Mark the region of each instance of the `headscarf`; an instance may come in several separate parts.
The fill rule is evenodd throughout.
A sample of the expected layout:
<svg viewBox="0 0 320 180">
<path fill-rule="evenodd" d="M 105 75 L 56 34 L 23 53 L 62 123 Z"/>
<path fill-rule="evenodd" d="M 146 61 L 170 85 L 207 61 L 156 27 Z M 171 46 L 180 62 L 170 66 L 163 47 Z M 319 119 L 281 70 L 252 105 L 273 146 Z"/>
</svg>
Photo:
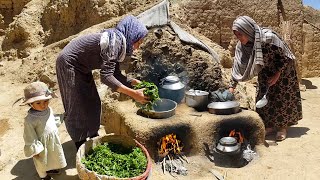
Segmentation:
<svg viewBox="0 0 320 180">
<path fill-rule="evenodd" d="M 141 22 L 135 17 L 131 15 L 128 15 L 130 16 L 126 16 L 123 20 L 120 21 L 116 27 L 116 29 L 120 31 L 124 36 L 126 40 L 126 53 L 127 55 L 131 55 L 133 50 L 133 44 L 143 38 L 147 35 L 148 31 L 144 24 Z"/>
<path fill-rule="evenodd" d="M 114 59 L 116 58 L 118 62 L 122 62 L 125 58 L 125 55 L 131 56 L 133 49 L 133 44 L 147 35 L 148 31 L 144 25 L 135 17 L 131 15 L 128 16 L 127 16 L 119 22 L 116 28 L 106 29 L 102 30 L 101 34 L 102 33 L 100 41 L 101 55 L 102 59 Z M 119 49 L 121 49 L 121 52 L 118 52 Z M 118 41 L 123 41 L 121 42 Z"/>
<path fill-rule="evenodd" d="M 284 53 L 287 57 L 291 59 L 295 59 L 295 57 L 292 53 L 287 45 L 281 38 L 278 34 L 270 29 L 266 28 L 260 28 L 255 21 L 251 18 L 247 16 L 239 16 L 233 23 L 232 30 L 237 31 L 248 36 L 249 41 L 245 46 L 239 41 L 236 46 L 234 62 L 232 70 L 232 76 L 234 80 L 239 81 L 246 81 L 251 79 L 255 76 L 257 76 L 264 66 L 262 49 L 261 46 L 262 43 L 268 43 L 276 46 L 283 49 Z"/>
</svg>

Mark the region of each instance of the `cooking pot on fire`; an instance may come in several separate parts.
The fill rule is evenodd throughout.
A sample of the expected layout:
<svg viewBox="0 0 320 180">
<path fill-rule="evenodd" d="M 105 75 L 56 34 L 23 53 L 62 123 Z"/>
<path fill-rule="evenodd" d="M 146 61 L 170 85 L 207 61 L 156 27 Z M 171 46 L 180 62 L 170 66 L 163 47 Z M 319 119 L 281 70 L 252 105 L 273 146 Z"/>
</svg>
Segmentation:
<svg viewBox="0 0 320 180">
<path fill-rule="evenodd" d="M 239 152 L 240 150 L 241 144 L 237 142 L 237 139 L 233 137 L 222 137 L 219 141 L 219 142 L 216 147 L 217 152 L 225 154 L 235 154 Z"/>
<path fill-rule="evenodd" d="M 206 107 L 208 107 L 208 111 L 213 114 L 225 115 L 238 113 L 240 110 L 240 103 L 236 101 L 226 101 L 224 102 L 212 102 Z"/>
<path fill-rule="evenodd" d="M 168 76 L 162 79 L 161 79 L 159 88 L 158 89 L 160 98 L 170 99 L 178 103 L 180 103 L 184 96 L 185 90 L 185 85 L 180 81 L 179 77 L 175 76 Z"/>
</svg>

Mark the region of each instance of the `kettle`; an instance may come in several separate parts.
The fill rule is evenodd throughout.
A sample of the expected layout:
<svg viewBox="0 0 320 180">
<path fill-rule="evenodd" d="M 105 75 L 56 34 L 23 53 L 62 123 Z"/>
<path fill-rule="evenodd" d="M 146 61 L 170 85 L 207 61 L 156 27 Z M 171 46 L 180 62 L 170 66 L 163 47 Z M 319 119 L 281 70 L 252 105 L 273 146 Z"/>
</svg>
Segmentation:
<svg viewBox="0 0 320 180">
<path fill-rule="evenodd" d="M 168 76 L 160 80 L 159 93 L 160 98 L 170 99 L 176 102 L 176 103 L 180 103 L 184 97 L 185 91 L 185 85 L 180 81 L 179 77 L 175 76 Z"/>
</svg>

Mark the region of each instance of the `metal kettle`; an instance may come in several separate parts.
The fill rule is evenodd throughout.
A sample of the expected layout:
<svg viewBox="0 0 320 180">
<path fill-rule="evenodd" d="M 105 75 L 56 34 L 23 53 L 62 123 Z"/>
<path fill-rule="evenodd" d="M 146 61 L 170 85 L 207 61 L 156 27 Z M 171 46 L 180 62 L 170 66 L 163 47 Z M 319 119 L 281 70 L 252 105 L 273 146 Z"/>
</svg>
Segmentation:
<svg viewBox="0 0 320 180">
<path fill-rule="evenodd" d="M 179 77 L 175 76 L 168 76 L 160 80 L 159 93 L 160 98 L 163 98 L 170 99 L 178 103 L 180 103 L 182 100 L 184 96 L 185 92 L 185 85 L 180 81 Z"/>
</svg>

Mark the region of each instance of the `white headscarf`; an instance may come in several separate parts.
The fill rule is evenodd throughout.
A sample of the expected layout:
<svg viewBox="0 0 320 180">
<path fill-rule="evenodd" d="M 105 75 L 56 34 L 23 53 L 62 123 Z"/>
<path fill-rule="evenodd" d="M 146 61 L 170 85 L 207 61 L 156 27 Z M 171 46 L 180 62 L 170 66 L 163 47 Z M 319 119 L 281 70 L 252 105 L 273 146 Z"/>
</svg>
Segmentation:
<svg viewBox="0 0 320 180">
<path fill-rule="evenodd" d="M 271 44 L 276 46 L 282 49 L 287 57 L 291 59 L 295 59 L 295 57 L 292 53 L 287 45 L 281 38 L 278 34 L 270 29 L 264 28 L 260 28 L 255 21 L 251 18 L 247 16 L 240 16 L 234 21 L 233 25 L 232 30 L 237 31 L 248 36 L 249 41 L 245 46 L 239 41 L 236 46 L 235 55 L 232 71 L 232 76 L 234 80 L 239 81 L 246 81 L 251 79 L 255 76 L 257 76 L 264 66 L 262 49 L 261 46 L 262 42 Z"/>
</svg>

